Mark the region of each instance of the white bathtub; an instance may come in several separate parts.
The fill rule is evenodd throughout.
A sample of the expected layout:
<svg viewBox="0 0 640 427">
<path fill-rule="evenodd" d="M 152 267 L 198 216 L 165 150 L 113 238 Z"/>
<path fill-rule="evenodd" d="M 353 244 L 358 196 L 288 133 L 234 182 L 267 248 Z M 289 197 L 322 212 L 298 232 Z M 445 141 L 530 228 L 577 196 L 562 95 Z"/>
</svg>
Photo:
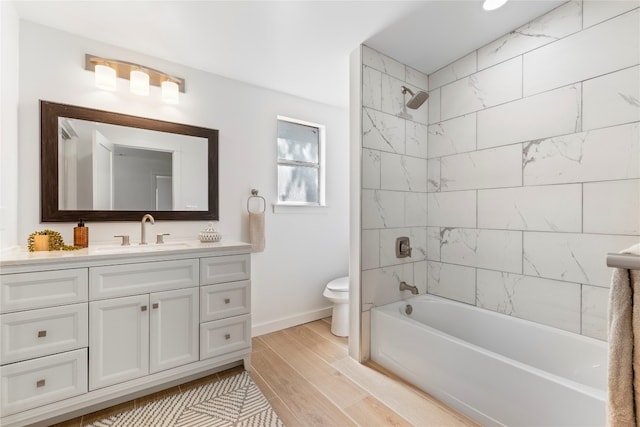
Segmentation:
<svg viewBox="0 0 640 427">
<path fill-rule="evenodd" d="M 531 426 L 602 426 L 606 424 L 606 390 L 607 346 L 605 342 L 468 305 L 428 295 L 423 295 L 407 300 L 372 309 L 371 359 L 389 369 L 452 407 L 484 425 Z M 412 305 L 412 314 L 405 315 L 406 304 Z"/>
</svg>

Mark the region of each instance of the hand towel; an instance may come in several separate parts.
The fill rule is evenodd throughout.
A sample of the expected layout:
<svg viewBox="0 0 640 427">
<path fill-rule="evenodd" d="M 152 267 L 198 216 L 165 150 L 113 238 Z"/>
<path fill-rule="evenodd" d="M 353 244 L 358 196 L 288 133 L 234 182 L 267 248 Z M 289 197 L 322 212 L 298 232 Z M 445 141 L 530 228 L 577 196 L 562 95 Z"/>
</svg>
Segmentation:
<svg viewBox="0 0 640 427">
<path fill-rule="evenodd" d="M 640 353 L 640 298 L 640 272 L 636 270 L 630 270 L 615 268 L 612 274 L 608 307 L 608 339 L 609 343 L 608 364 L 608 383 L 607 424 L 612 427 L 628 427 L 640 425 L 636 412 L 636 407 L 640 408 Z M 621 252 L 624 253 L 640 254 L 640 244 Z"/>
<path fill-rule="evenodd" d="M 263 211 L 261 212 L 249 212 L 249 234 L 250 242 L 252 245 L 252 252 L 260 252 L 264 251 L 265 245 L 265 212 Z"/>
</svg>

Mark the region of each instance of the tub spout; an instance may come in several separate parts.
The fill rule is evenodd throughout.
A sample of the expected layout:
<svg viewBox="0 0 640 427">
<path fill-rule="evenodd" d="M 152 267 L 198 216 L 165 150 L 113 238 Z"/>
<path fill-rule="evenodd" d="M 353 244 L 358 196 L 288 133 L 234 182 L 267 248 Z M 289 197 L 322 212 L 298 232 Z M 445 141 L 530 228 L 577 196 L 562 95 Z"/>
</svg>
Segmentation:
<svg viewBox="0 0 640 427">
<path fill-rule="evenodd" d="M 413 285 L 410 285 L 403 281 L 402 282 L 401 280 L 399 289 L 402 291 L 404 290 L 408 290 L 412 292 L 410 293 L 414 295 L 420 294 L 419 293 L 417 286 Z"/>
</svg>

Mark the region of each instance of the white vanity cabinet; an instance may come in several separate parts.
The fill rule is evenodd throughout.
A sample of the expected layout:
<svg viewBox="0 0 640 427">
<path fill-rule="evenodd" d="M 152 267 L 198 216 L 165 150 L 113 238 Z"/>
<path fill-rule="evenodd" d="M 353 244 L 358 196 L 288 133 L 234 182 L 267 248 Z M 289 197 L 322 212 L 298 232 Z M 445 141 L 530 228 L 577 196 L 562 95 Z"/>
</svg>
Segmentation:
<svg viewBox="0 0 640 427">
<path fill-rule="evenodd" d="M 51 271 L 24 272 L 0 275 L 0 412 L 4 416 L 24 411 L 86 393 L 88 329 L 87 309 L 88 275 L 86 268 Z"/>
<path fill-rule="evenodd" d="M 89 390 L 93 390 L 193 362 L 199 360 L 198 325 L 198 287 L 96 301 L 90 302 L 90 341 Z"/>
<path fill-rule="evenodd" d="M 201 259 L 200 266 L 200 279 L 201 283 L 200 294 L 200 358 L 204 359 L 218 357 L 227 353 L 241 350 L 251 345 L 250 296 L 250 259 L 248 255 L 236 255 L 238 256 L 215 257 Z"/>
<path fill-rule="evenodd" d="M 90 267 L 90 360 L 89 389 L 93 390 L 192 362 L 198 360 L 198 314 L 199 258 Z"/>
<path fill-rule="evenodd" d="M 244 363 L 247 370 L 251 354 L 250 277 L 250 244 L 226 242 L 206 244 L 197 243 L 179 250 L 160 250 L 106 254 L 91 249 L 68 253 L 22 255 L 0 261 L 0 425 L 7 426 L 53 423 L 184 382 Z"/>
</svg>

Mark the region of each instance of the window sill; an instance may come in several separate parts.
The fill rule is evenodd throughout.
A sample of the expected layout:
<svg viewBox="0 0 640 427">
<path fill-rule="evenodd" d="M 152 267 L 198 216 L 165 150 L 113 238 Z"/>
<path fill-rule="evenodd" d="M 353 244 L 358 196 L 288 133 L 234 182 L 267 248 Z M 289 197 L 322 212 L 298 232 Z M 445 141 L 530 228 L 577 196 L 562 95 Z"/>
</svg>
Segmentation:
<svg viewBox="0 0 640 427">
<path fill-rule="evenodd" d="M 328 205 L 311 205 L 289 204 L 273 204 L 273 213 L 276 214 L 326 214 L 328 210 Z"/>
</svg>

